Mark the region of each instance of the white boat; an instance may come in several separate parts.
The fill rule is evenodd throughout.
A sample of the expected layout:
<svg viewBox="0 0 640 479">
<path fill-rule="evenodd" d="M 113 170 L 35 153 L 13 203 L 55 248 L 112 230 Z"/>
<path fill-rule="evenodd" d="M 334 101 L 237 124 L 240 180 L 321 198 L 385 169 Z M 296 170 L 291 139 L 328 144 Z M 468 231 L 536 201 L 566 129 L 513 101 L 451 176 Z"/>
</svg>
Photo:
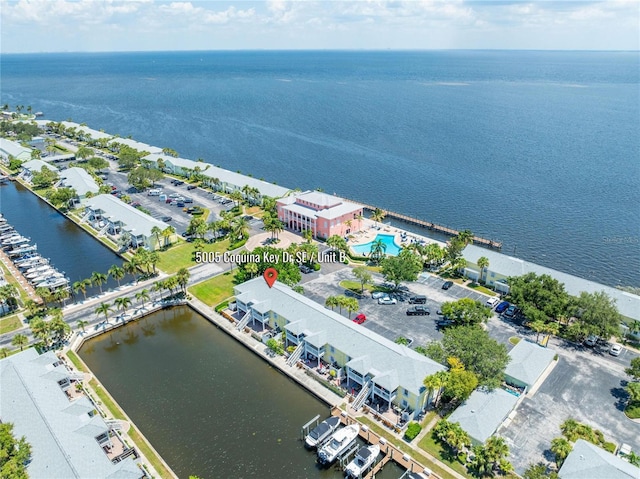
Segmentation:
<svg viewBox="0 0 640 479">
<path fill-rule="evenodd" d="M 33 281 L 39 278 L 42 278 L 43 276 L 50 275 L 57 272 L 55 269 L 49 266 L 45 266 L 46 269 L 44 269 L 37 271 L 32 272 L 28 274 L 24 275 L 29 281 Z"/>
<path fill-rule="evenodd" d="M 336 431 L 330 438 L 327 443 L 318 450 L 318 457 L 321 463 L 329 464 L 336 460 L 337 457 L 348 448 L 358 435 L 359 431 L 359 424 L 352 424 Z"/>
<path fill-rule="evenodd" d="M 40 283 L 39 283 L 38 287 L 45 287 L 51 289 L 55 289 L 68 285 L 69 281 L 65 278 L 53 278 Z"/>
<path fill-rule="evenodd" d="M 2 246 L 12 246 L 28 243 L 31 239 L 18 235 L 11 238 L 2 241 Z"/>
<path fill-rule="evenodd" d="M 26 245 L 12 250 L 7 253 L 10 256 L 20 256 L 26 253 L 30 253 L 36 251 L 37 249 L 37 245 Z"/>
<path fill-rule="evenodd" d="M 50 265 L 38 265 L 27 269 L 24 273 L 23 273 L 26 278 L 34 277 L 32 276 L 34 273 L 37 275 L 48 270 L 53 269 Z"/>
<path fill-rule="evenodd" d="M 337 428 L 340 424 L 340 418 L 337 416 L 332 416 L 322 422 L 312 430 L 308 434 L 305 439 L 305 443 L 309 448 L 314 448 L 323 443 Z"/>
<path fill-rule="evenodd" d="M 41 266 L 49 264 L 49 260 L 45 258 L 37 257 L 33 258 L 30 258 L 16 265 L 20 270 L 26 270 L 33 267 Z"/>
<path fill-rule="evenodd" d="M 347 476 L 358 478 L 362 477 L 366 472 L 376 461 L 380 452 L 380 446 L 376 444 L 374 445 L 366 446 L 360 449 L 352 461 L 347 466 L 345 470 Z"/>
<path fill-rule="evenodd" d="M 35 278 L 31 281 L 32 283 L 35 287 L 39 287 L 41 283 L 47 282 L 47 281 L 55 279 L 65 278 L 64 273 L 54 272 L 52 273 L 46 273 L 36 278 Z"/>
<path fill-rule="evenodd" d="M 8 240 L 21 237 L 21 235 L 14 230 L 13 232 L 7 232 L 7 233 L 0 236 L 0 243 L 3 243 Z"/>
<path fill-rule="evenodd" d="M 26 254 L 22 256 L 14 258 L 13 261 L 16 266 L 19 266 L 32 260 L 41 258 L 40 254 L 34 253 L 29 253 L 31 254 Z"/>
</svg>

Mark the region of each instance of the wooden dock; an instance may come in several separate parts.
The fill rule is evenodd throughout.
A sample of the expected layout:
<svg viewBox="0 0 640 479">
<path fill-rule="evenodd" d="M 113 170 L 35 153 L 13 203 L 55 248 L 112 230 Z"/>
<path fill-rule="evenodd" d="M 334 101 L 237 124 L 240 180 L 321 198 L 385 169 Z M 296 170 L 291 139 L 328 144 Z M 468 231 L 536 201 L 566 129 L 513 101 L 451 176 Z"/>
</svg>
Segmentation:
<svg viewBox="0 0 640 479">
<path fill-rule="evenodd" d="M 380 444 L 380 450 L 383 455 L 382 459 L 366 474 L 365 479 L 373 479 L 378 472 L 390 461 L 394 461 L 403 468 L 411 472 L 422 472 L 427 468 L 411 458 L 409 454 L 402 451 L 392 444 L 388 443 L 385 438 L 381 438 L 378 434 L 367 426 L 366 427 L 361 424 L 359 434 L 361 438 L 369 444 Z M 358 423 L 357 419 L 353 418 L 336 406 L 331 411 L 332 416 L 340 416 L 342 424 L 347 425 Z M 430 478 L 440 479 L 439 477 L 431 471 Z"/>
<path fill-rule="evenodd" d="M 439 233 L 449 236 L 457 236 L 460 232 L 458 230 L 400 213 L 389 210 L 387 210 L 355 200 L 347 198 L 343 198 L 349 201 L 361 205 L 365 209 L 371 211 L 379 209 L 384 212 L 386 218 L 390 218 L 427 229 Z M 475 235 L 473 239 L 474 244 L 498 250 L 502 249 L 502 242 L 500 241 L 483 238 Z"/>
<path fill-rule="evenodd" d="M 9 258 L 4 251 L 0 250 L 0 260 L 8 271 L 12 275 L 16 282 L 18 287 L 22 289 L 26 293 L 29 298 L 39 304 L 42 304 L 42 298 L 36 294 L 34 287 L 24 278 L 23 274 L 18 270 L 14 264 Z"/>
</svg>

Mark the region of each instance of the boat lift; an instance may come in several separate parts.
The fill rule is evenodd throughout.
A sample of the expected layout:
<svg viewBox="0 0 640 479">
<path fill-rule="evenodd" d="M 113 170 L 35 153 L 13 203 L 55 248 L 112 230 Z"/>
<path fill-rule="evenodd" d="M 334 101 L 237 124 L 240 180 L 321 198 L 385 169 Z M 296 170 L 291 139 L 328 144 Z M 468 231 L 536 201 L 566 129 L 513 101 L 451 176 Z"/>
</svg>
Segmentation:
<svg viewBox="0 0 640 479">
<path fill-rule="evenodd" d="M 315 417 L 302 426 L 301 431 L 301 440 L 305 441 L 304 440 L 305 438 L 309 433 L 312 427 L 316 427 L 319 423 L 320 415 L 316 415 Z"/>
</svg>

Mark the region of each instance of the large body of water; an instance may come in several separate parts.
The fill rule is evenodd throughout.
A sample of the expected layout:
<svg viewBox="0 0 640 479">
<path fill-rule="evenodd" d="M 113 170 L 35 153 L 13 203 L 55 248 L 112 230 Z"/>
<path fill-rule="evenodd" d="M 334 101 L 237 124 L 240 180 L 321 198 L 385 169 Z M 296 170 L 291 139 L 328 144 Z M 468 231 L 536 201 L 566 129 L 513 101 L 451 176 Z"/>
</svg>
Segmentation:
<svg viewBox="0 0 640 479">
<path fill-rule="evenodd" d="M 122 265 L 123 260 L 93 237 L 15 181 L 0 187 L 0 211 L 11 225 L 22 235 L 30 238 L 32 243 L 38 245 L 38 253 L 51 260 L 51 264 L 59 271 L 64 273 L 73 282 L 90 278 L 93 272 L 99 272 L 105 274 L 112 265 Z M 103 290 L 117 285 L 115 280 L 108 278 L 108 282 L 102 285 Z M 88 295 L 99 292 L 99 286 L 86 289 Z"/>
<path fill-rule="evenodd" d="M 308 478 L 337 479 L 345 476 L 334 469 L 320 469 L 316 466 L 314 453 L 305 449 L 300 439 L 301 426 L 317 415 L 328 416 L 329 408 L 188 307 L 178 307 L 154 313 L 141 320 L 90 340 L 81 349 L 78 353 L 180 478 L 195 474 L 202 478 Z M 378 477 L 384 479 L 399 478 L 402 470 L 390 463 Z"/>
<path fill-rule="evenodd" d="M 640 285 L 640 64 L 638 52 L 528 52 L 454 51 L 450 52 L 201 52 L 84 54 L 2 55 L 0 103 L 30 105 L 55 120 L 71 119 L 108 132 L 175 149 L 183 156 L 208 162 L 291 187 L 319 188 L 335 193 L 503 241 L 504 252 L 610 285 Z"/>
</svg>

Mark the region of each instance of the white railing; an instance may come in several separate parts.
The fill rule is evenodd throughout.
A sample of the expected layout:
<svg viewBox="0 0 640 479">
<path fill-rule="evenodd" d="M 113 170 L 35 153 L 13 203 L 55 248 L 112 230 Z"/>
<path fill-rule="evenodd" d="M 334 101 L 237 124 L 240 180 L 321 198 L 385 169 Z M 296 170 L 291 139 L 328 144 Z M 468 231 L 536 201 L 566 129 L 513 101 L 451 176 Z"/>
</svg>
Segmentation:
<svg viewBox="0 0 640 479">
<path fill-rule="evenodd" d="M 251 317 L 250 312 L 249 310 L 236 325 L 235 328 L 237 330 L 242 330 L 248 323 Z"/>
<path fill-rule="evenodd" d="M 286 361 L 286 365 L 288 366 L 292 366 L 297 363 L 301 356 L 302 356 L 304 349 L 304 342 L 301 342 L 296 348 Z"/>
<path fill-rule="evenodd" d="M 359 410 L 364 404 L 371 390 L 372 385 L 371 381 L 367 381 L 363 386 L 361 390 L 353 402 L 352 407 L 355 411 Z"/>
</svg>

